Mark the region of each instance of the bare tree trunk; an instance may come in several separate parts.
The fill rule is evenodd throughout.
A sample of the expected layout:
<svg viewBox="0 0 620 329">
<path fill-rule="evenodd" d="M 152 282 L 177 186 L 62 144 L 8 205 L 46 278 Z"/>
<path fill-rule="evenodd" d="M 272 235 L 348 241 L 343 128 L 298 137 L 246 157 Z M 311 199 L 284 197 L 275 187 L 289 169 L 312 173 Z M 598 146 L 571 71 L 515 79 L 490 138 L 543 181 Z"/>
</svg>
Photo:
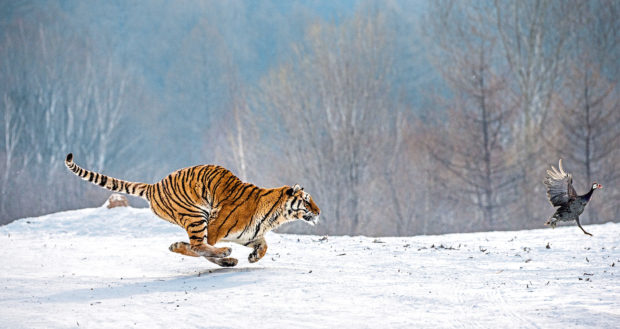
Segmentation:
<svg viewBox="0 0 620 329">
<path fill-rule="evenodd" d="M 2 200 L 0 200 L 0 213 L 6 214 L 7 208 L 6 204 L 9 200 L 7 193 L 12 180 L 11 181 L 11 176 L 15 174 L 13 171 L 13 164 L 15 160 L 16 151 L 21 139 L 24 126 L 24 121 L 20 119 L 14 102 L 11 100 L 9 95 L 5 93 L 3 96 L 4 118 L 4 142 L 4 165 L 2 182 L 0 182 L 0 196 Z"/>
<path fill-rule="evenodd" d="M 439 50 L 435 57 L 436 65 L 455 96 L 447 100 L 437 95 L 438 102 L 447 102 L 447 119 L 439 124 L 441 130 L 427 132 L 438 136 L 427 145 L 429 152 L 446 172 L 440 176 L 445 183 L 454 187 L 453 195 L 460 200 L 461 208 L 468 204 L 479 220 L 470 219 L 462 224 L 465 229 L 470 230 L 474 228 L 483 229 L 495 228 L 497 224 L 496 209 L 500 206 L 506 209 L 511 201 L 507 196 L 514 169 L 508 162 L 507 145 L 513 124 L 510 106 L 504 105 L 507 94 L 506 78 L 496 73 L 501 70 L 492 65 L 496 46 L 494 37 L 483 32 L 489 24 L 484 6 L 477 6 L 475 2 L 450 5 L 436 4 L 433 13 L 441 19 L 430 22 L 431 37 L 439 44 Z"/>
<path fill-rule="evenodd" d="M 538 141 L 546 117 L 559 75 L 559 69 L 563 61 L 566 42 L 570 35 L 571 19 L 575 13 L 579 11 L 579 2 L 536 0 L 529 1 L 503 2 L 494 0 L 496 25 L 507 61 L 514 76 L 519 93 L 517 97 L 521 106 L 523 124 L 521 132 L 522 168 L 521 201 L 522 217 L 529 222 L 538 217 L 534 209 L 538 208 L 532 197 L 537 194 L 532 191 L 542 191 L 537 177 L 539 156 Z"/>
<path fill-rule="evenodd" d="M 241 179 L 245 181 L 247 178 L 245 150 L 244 144 L 243 133 L 243 126 L 242 126 L 239 114 L 239 110 L 236 105 L 233 109 L 234 113 L 236 128 L 236 138 L 237 146 L 236 150 L 238 155 Z"/>
</svg>

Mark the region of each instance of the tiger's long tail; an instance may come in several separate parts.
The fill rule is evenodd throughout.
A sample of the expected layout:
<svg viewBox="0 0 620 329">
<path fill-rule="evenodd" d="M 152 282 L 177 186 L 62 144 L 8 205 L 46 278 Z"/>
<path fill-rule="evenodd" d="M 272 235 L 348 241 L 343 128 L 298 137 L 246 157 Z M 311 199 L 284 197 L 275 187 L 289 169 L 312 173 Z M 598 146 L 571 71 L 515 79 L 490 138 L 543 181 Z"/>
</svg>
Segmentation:
<svg viewBox="0 0 620 329">
<path fill-rule="evenodd" d="M 120 192 L 140 197 L 150 202 L 150 194 L 151 184 L 131 182 L 126 181 L 107 176 L 99 173 L 83 169 L 73 162 L 73 154 L 69 153 L 66 157 L 65 164 L 71 171 L 83 179 L 115 192 Z"/>
</svg>

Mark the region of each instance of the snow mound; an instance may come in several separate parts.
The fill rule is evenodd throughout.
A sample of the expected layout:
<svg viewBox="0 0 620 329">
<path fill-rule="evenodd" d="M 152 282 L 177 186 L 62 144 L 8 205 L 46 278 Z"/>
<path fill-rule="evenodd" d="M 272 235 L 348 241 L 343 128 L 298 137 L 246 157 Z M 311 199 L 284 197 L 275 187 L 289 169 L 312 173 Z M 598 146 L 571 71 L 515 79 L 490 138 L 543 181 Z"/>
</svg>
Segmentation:
<svg viewBox="0 0 620 329">
<path fill-rule="evenodd" d="M 122 208 L 108 209 L 104 206 L 22 219 L 0 228 L 0 324 L 2 328 L 53 328 L 80 327 L 110 328 L 139 327 L 170 328 L 182 327 L 195 328 L 287 328 L 372 328 L 503 327 L 536 328 L 617 328 L 620 321 L 620 287 L 618 279 L 620 264 L 620 224 L 611 223 L 586 226 L 595 237 L 588 237 L 574 226 L 526 231 L 475 233 L 394 238 L 304 236 L 272 233 L 266 237 L 269 247 L 266 257 L 252 265 L 247 260 L 250 249 L 237 245 L 229 245 L 240 262 L 236 268 L 219 268 L 203 259 L 182 256 L 166 250 L 172 242 L 188 240 L 183 230 L 154 216 L 148 209 Z"/>
<path fill-rule="evenodd" d="M 181 228 L 164 221 L 152 213 L 150 209 L 146 208 L 119 207 L 107 209 L 107 202 L 99 208 L 92 208 L 55 213 L 38 217 L 21 219 L 0 227 L 0 233 L 32 233 L 53 235 L 64 234 L 76 236 L 113 236 L 136 237 L 158 235 L 166 235 L 184 232 Z"/>
</svg>

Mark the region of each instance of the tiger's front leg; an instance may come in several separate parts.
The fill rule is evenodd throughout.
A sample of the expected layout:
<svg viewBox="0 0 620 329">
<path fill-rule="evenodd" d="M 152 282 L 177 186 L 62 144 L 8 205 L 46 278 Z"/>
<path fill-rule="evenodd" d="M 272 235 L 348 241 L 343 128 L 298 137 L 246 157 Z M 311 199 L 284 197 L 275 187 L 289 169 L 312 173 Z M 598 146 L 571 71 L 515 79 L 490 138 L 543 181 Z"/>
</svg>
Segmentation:
<svg viewBox="0 0 620 329">
<path fill-rule="evenodd" d="M 220 258 L 208 257 L 204 257 L 208 260 L 213 263 L 223 267 L 233 267 L 237 265 L 238 261 L 237 259 L 232 257 Z"/>
<path fill-rule="evenodd" d="M 248 259 L 250 263 L 254 263 L 263 258 L 266 253 L 268 247 L 266 241 L 263 236 L 260 239 L 253 241 L 246 246 L 253 248 L 254 250 L 249 254 Z"/>
</svg>

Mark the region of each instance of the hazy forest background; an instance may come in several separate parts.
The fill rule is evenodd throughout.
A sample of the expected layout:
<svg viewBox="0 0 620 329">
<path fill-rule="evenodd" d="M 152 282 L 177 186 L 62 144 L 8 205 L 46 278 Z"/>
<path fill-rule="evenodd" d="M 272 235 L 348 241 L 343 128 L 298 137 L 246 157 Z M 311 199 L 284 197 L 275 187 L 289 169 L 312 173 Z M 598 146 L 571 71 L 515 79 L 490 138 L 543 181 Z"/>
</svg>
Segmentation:
<svg viewBox="0 0 620 329">
<path fill-rule="evenodd" d="M 50 212 L 101 205 L 110 193 L 76 178 L 63 166 L 64 155 L 73 151 L 78 165 L 129 181 L 155 182 L 174 170 L 198 164 L 221 164 L 245 180 L 266 188 L 301 183 L 322 208 L 321 224 L 313 228 L 297 222 L 279 231 L 324 234 L 405 235 L 471 231 L 539 228 L 554 211 L 546 199 L 543 181 L 545 169 L 562 157 L 579 194 L 586 193 L 594 180 L 604 186 L 593 198 L 581 223 L 586 224 L 620 220 L 620 57 L 620 0 L 435 1 L 278 1 L 163 1 L 32 1 L 0 0 L 0 174 L 0 223 Z M 144 201 L 131 198 L 133 206 L 147 206 Z"/>
</svg>

